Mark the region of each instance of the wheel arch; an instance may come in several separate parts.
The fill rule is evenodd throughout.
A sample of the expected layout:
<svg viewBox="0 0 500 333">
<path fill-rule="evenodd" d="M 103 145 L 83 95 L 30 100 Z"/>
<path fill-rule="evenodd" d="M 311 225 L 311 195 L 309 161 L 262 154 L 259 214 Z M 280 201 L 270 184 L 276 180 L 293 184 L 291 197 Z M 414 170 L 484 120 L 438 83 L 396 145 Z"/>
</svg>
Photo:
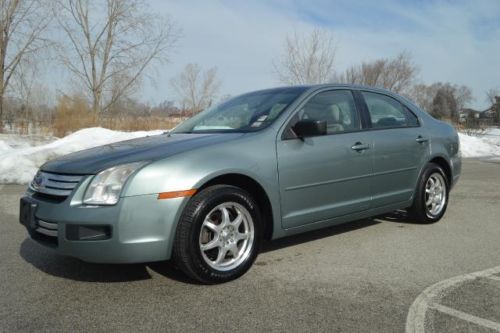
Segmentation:
<svg viewBox="0 0 500 333">
<path fill-rule="evenodd" d="M 238 187 L 248 192 L 254 198 L 261 209 L 264 227 L 264 239 L 270 240 L 273 237 L 274 227 L 273 208 L 269 196 L 263 186 L 256 180 L 250 176 L 239 173 L 227 173 L 225 174 L 218 175 L 206 181 L 200 186 L 198 188 L 198 192 L 212 185 L 230 185 Z"/>
<path fill-rule="evenodd" d="M 443 170 L 447 179 L 448 183 L 448 187 L 450 187 L 453 182 L 453 178 L 451 166 L 449 162 L 442 156 L 435 156 L 429 160 L 428 163 L 434 163 L 440 166 Z"/>
<path fill-rule="evenodd" d="M 418 175 L 415 182 L 415 186 L 412 200 L 414 200 L 415 195 L 419 181 L 421 178 L 426 166 L 430 163 L 433 163 L 439 165 L 443 170 L 445 174 L 446 178 L 448 182 L 448 191 L 449 189 L 450 191 L 453 178 L 452 179 L 453 176 L 450 164 L 446 158 L 444 156 L 440 155 L 436 155 L 432 156 L 425 162 L 421 165 Z"/>
</svg>

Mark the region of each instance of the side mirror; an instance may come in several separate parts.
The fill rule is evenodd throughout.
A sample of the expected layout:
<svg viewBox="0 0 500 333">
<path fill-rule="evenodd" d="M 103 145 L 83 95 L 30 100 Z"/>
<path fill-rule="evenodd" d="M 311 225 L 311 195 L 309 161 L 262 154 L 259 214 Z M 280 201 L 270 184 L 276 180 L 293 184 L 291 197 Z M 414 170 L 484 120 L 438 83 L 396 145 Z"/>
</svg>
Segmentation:
<svg viewBox="0 0 500 333">
<path fill-rule="evenodd" d="M 326 121 L 320 120 L 304 119 L 297 122 L 292 128 L 294 133 L 300 138 L 312 137 L 316 136 L 327 135 L 327 125 Z"/>
</svg>

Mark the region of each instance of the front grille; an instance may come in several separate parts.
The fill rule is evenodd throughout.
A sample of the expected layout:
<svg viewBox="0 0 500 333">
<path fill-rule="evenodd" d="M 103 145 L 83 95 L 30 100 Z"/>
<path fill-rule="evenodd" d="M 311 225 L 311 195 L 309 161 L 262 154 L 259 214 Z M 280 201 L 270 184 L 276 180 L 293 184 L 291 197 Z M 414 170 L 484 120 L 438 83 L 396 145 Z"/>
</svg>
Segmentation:
<svg viewBox="0 0 500 333">
<path fill-rule="evenodd" d="M 64 198 L 68 197 L 80 182 L 84 176 L 78 175 L 67 175 L 51 173 L 39 171 L 30 185 L 33 190 L 38 193 L 43 194 L 54 197 Z"/>
</svg>

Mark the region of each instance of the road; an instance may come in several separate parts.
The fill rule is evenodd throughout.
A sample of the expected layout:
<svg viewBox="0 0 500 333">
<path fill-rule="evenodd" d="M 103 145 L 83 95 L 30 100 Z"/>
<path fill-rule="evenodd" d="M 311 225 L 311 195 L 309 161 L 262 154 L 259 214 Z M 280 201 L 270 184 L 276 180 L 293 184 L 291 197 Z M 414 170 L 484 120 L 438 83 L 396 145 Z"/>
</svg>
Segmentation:
<svg viewBox="0 0 500 333">
<path fill-rule="evenodd" d="M 27 239 L 25 230 L 17 221 L 18 200 L 24 190 L 22 186 L 0 185 L 0 331 L 131 331 L 142 330 L 223 332 L 228 331 L 276 331 L 391 332 L 417 331 L 456 332 L 464 331 L 495 332 L 500 322 L 500 174 L 500 164 L 470 160 L 464 162 L 463 176 L 452 193 L 447 214 L 439 223 L 428 225 L 411 224 L 403 215 L 392 214 L 379 218 L 364 220 L 265 244 L 265 249 L 252 269 L 239 280 L 218 286 L 203 286 L 190 283 L 169 262 L 139 265 L 98 265 L 58 256 Z"/>
</svg>

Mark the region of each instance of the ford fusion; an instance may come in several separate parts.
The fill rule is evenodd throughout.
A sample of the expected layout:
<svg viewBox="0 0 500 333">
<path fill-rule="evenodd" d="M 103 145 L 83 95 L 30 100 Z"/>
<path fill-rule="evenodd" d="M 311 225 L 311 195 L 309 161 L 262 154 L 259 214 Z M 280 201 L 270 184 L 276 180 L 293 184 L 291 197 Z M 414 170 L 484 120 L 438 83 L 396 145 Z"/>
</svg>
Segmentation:
<svg viewBox="0 0 500 333">
<path fill-rule="evenodd" d="M 461 165 L 458 136 L 453 127 L 431 117 L 405 98 L 384 90 L 350 85 L 321 85 L 277 88 L 249 93 L 228 100 L 185 121 L 169 133 L 121 142 L 73 153 L 48 162 L 41 167 L 21 200 L 20 221 L 27 229 L 32 239 L 60 254 L 100 263 L 131 263 L 173 260 L 186 275 L 203 283 L 219 283 L 234 279 L 245 273 L 255 261 L 262 240 L 278 238 L 402 209 L 406 209 L 415 222 L 430 223 L 440 220 L 446 211 L 450 190 L 460 177 Z"/>
</svg>

